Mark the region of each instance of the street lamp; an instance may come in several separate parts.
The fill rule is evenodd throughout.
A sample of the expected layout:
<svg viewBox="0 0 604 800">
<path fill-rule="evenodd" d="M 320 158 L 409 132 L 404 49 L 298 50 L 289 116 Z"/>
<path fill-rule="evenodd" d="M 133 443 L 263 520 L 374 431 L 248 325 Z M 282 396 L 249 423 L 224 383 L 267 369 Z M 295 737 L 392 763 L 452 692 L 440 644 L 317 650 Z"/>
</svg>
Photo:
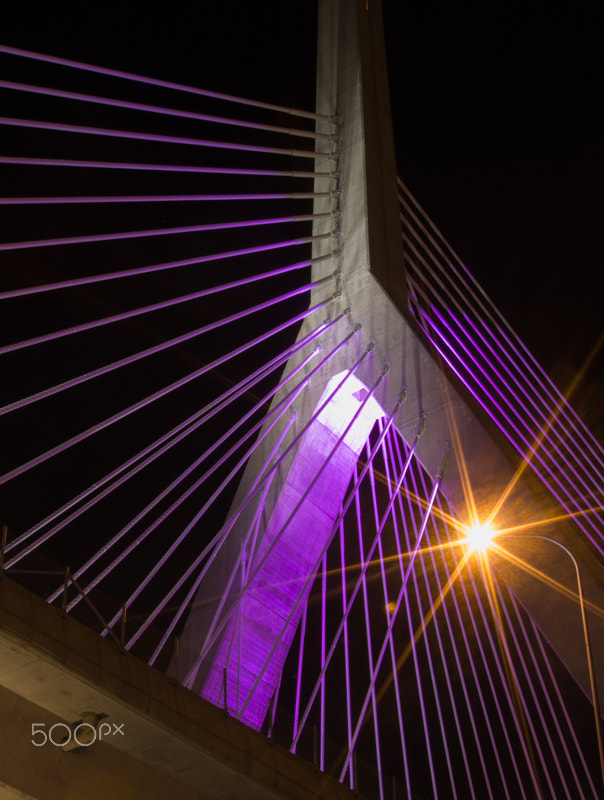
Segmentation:
<svg viewBox="0 0 604 800">
<path fill-rule="evenodd" d="M 492 543 L 493 538 L 496 536 L 496 531 L 489 521 L 483 523 L 477 522 L 473 524 L 467 529 L 465 542 L 472 551 L 478 550 L 484 553 Z"/>
<path fill-rule="evenodd" d="M 569 557 L 574 565 L 577 583 L 587 661 L 591 693 L 595 719 L 596 731 L 603 788 L 604 786 L 604 747 L 599 706 L 597 686 L 595 678 L 588 625 L 585 607 L 580 569 L 576 558 L 568 548 L 557 540 L 544 536 L 533 534 L 514 534 L 510 532 L 504 535 L 520 535 L 524 538 L 539 539 L 555 545 L 564 551 Z M 500 537 L 505 534 L 498 534 L 489 524 L 472 526 L 468 531 L 467 542 L 470 547 L 484 552 L 492 542 L 495 536 Z"/>
</svg>

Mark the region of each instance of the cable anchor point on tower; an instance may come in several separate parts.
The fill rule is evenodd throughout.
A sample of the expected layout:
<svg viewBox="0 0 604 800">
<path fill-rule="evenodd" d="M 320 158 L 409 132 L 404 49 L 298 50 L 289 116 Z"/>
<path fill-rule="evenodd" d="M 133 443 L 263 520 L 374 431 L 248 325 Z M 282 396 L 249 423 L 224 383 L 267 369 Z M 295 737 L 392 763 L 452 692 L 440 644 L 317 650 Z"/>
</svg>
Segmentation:
<svg viewBox="0 0 604 800">
<path fill-rule="evenodd" d="M 448 462 L 450 450 L 450 441 L 445 441 L 443 453 L 438 471 L 436 476 L 436 480 L 439 481 L 442 479 L 444 472 Z"/>
</svg>

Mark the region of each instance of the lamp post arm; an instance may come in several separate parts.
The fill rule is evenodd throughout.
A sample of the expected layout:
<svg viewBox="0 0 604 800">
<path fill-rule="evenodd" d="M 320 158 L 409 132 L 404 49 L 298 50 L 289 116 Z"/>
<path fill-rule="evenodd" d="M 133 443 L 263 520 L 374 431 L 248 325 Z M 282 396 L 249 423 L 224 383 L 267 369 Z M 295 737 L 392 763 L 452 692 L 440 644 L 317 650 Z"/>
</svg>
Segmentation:
<svg viewBox="0 0 604 800">
<path fill-rule="evenodd" d="M 577 582 L 579 602 L 581 613 L 588 668 L 594 713 L 603 789 L 604 787 L 604 746 L 597 685 L 595 677 L 589 632 L 584 600 L 582 583 L 579 565 L 575 557 L 567 547 L 555 539 L 534 534 L 524 534 L 523 538 L 540 539 L 554 544 L 567 553 L 574 565 Z"/>
</svg>

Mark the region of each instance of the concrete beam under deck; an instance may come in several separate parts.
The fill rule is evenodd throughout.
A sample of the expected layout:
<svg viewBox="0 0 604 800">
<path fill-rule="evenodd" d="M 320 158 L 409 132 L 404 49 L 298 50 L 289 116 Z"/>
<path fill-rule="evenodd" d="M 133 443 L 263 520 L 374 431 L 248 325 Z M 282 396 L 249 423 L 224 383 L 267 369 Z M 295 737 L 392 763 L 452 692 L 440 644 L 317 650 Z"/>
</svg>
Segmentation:
<svg viewBox="0 0 604 800">
<path fill-rule="evenodd" d="M 0 798 L 102 800 L 113 797 L 123 800 L 285 800 L 351 800 L 352 793 L 333 778 L 242 724 L 73 619 L 64 615 L 5 576 L 0 576 Z M 43 723 L 47 732 L 52 724 L 77 722 L 86 710 L 107 715 L 106 722 L 123 726 L 123 734 L 110 735 L 89 747 L 69 752 L 50 744 L 36 748 L 32 743 L 32 724 Z M 65 735 L 65 728 L 58 728 L 55 738 Z"/>
</svg>

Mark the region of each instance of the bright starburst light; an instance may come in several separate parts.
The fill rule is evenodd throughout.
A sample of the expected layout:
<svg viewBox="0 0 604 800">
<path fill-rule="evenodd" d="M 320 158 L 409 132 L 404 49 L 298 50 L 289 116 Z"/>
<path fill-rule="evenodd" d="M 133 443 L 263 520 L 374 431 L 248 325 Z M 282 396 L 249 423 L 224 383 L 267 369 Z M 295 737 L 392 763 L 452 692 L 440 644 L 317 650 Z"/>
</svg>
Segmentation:
<svg viewBox="0 0 604 800">
<path fill-rule="evenodd" d="M 489 547 L 496 533 L 491 523 L 487 521 L 483 523 L 477 522 L 467 529 L 466 542 L 471 551 L 477 550 L 483 552 Z"/>
</svg>

